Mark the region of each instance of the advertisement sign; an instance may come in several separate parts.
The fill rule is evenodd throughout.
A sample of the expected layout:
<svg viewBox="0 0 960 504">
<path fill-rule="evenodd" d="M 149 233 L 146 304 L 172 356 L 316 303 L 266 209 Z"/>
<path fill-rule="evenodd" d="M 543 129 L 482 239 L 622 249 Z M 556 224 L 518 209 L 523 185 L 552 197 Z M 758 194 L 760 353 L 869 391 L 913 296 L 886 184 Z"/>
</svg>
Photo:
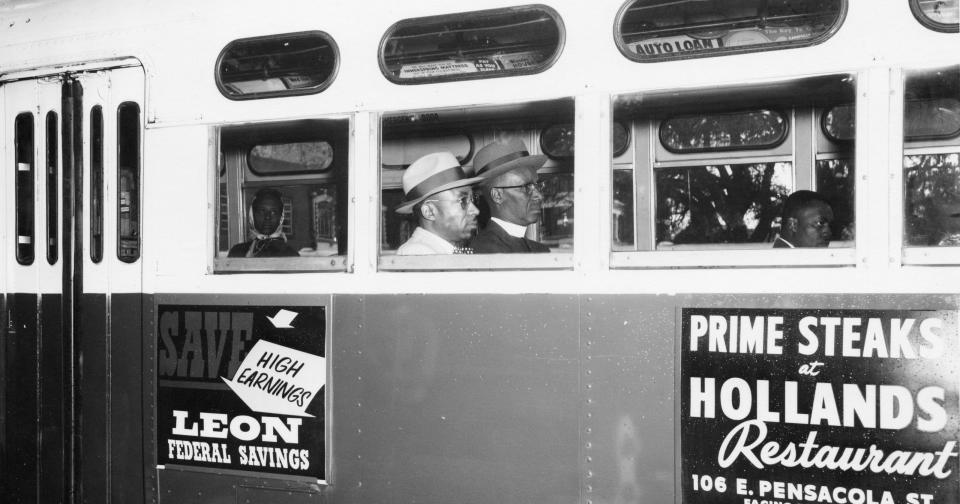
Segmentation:
<svg viewBox="0 0 960 504">
<path fill-rule="evenodd" d="M 956 311 L 856 310 L 685 309 L 681 309 L 680 428 L 681 501 L 685 504 L 735 503 L 740 504 L 951 504 L 960 502 L 958 435 L 960 431 L 958 325 Z"/>
<path fill-rule="evenodd" d="M 327 374 L 324 350 L 326 323 L 325 307 L 281 306 L 159 305 L 157 318 L 158 426 L 158 463 L 311 477 L 324 481 L 324 388 Z"/>
</svg>

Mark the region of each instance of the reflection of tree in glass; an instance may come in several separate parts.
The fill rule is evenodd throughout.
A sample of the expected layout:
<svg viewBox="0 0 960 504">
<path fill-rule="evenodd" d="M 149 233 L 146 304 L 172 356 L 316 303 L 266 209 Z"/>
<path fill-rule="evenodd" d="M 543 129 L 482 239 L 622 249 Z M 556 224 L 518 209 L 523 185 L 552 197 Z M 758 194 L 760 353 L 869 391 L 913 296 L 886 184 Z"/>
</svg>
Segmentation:
<svg viewBox="0 0 960 504">
<path fill-rule="evenodd" d="M 773 224 L 779 215 L 781 202 L 790 192 L 789 182 L 792 166 L 787 163 L 760 163 L 747 165 L 721 165 L 660 169 L 656 171 L 657 208 L 656 217 L 657 242 L 668 241 L 675 243 L 730 243 L 763 242 L 772 238 Z"/>
<path fill-rule="evenodd" d="M 728 150 L 743 148 L 768 147 L 778 144 L 786 135 L 786 118 L 780 113 L 770 110 L 757 110 L 744 112 L 704 115 L 680 116 L 667 119 L 660 128 L 660 140 L 669 150 L 679 152 L 709 149 Z"/>
<path fill-rule="evenodd" d="M 817 180 L 816 191 L 830 203 L 834 216 L 832 228 L 832 240 L 844 240 L 853 238 L 854 224 L 854 166 L 852 160 L 848 159 L 817 160 Z"/>
<path fill-rule="evenodd" d="M 633 171 L 626 169 L 614 169 L 613 174 L 613 206 L 612 211 L 614 248 L 621 247 L 632 247 L 634 243 L 633 204 Z"/>
<path fill-rule="evenodd" d="M 544 182 L 541 224 L 543 228 L 540 239 L 554 241 L 566 239 L 572 239 L 573 227 L 574 198 L 573 187 L 573 176 L 569 174 L 541 175 L 540 179 Z"/>
<path fill-rule="evenodd" d="M 941 241 L 945 234 L 954 232 L 946 226 L 940 209 L 945 206 L 960 204 L 960 167 L 958 161 L 960 153 L 950 154 L 914 155 L 904 156 L 904 183 L 905 191 L 904 212 L 905 240 L 908 245 L 936 245 Z"/>
</svg>

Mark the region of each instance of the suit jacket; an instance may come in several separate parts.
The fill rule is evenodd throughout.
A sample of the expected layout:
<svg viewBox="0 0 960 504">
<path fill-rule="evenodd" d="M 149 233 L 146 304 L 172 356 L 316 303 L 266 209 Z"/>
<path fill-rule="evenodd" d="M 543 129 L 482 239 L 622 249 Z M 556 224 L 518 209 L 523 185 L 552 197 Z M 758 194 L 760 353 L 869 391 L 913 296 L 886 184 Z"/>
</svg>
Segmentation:
<svg viewBox="0 0 960 504">
<path fill-rule="evenodd" d="M 773 243 L 772 249 L 773 248 L 794 248 L 791 244 L 782 238 L 778 236 Z"/>
<path fill-rule="evenodd" d="M 513 236 L 508 233 L 500 226 L 491 220 L 484 229 L 478 233 L 476 237 L 471 241 L 471 246 L 476 254 L 490 253 L 543 253 L 550 252 L 549 247 L 539 242 L 523 238 L 518 238 Z"/>
<path fill-rule="evenodd" d="M 255 257 L 299 257 L 298 252 L 288 245 L 283 239 L 276 238 L 266 240 L 259 252 Z M 250 248 L 256 240 L 250 240 L 245 242 L 234 245 L 228 252 L 228 257 L 245 257 Z"/>
</svg>

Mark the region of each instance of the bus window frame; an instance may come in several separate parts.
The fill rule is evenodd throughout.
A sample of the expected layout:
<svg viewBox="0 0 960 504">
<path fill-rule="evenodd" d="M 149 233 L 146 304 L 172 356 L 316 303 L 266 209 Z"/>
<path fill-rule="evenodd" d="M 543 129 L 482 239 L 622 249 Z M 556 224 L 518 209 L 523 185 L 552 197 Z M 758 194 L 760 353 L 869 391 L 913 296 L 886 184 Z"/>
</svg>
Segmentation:
<svg viewBox="0 0 960 504">
<path fill-rule="evenodd" d="M 378 45 L 377 61 L 380 72 L 389 82 L 399 85 L 417 85 L 511 77 L 540 74 L 552 68 L 562 55 L 566 40 L 566 30 L 561 16 L 556 10 L 544 4 L 535 3 L 530 4 L 489 9 L 401 19 L 389 27 L 384 33 Z M 558 31 L 558 39 L 556 49 L 553 55 L 540 64 L 529 67 L 498 72 L 480 72 L 464 74 L 454 74 L 418 79 L 402 79 L 389 70 L 385 60 L 385 48 L 392 35 L 397 29 L 431 23 L 437 24 L 462 18 L 467 15 L 475 15 L 479 16 L 520 12 L 526 10 L 538 10 L 548 15 L 556 24 Z"/>
<path fill-rule="evenodd" d="M 626 0 L 617 13 L 615 17 L 612 31 L 615 45 L 623 56 L 634 63 L 656 63 L 680 60 L 716 57 L 790 49 L 798 49 L 822 44 L 832 38 L 844 25 L 849 9 L 849 0 L 841 0 L 840 12 L 834 25 L 819 36 L 800 42 L 789 41 L 722 48 L 717 50 L 703 53 L 690 52 L 664 57 L 645 59 L 639 58 L 635 52 L 629 50 L 623 40 L 621 29 L 623 18 L 631 6 L 639 0 Z"/>
<path fill-rule="evenodd" d="M 218 56 L 213 69 L 215 84 L 221 95 L 230 100 L 235 101 L 253 100 L 319 94 L 331 86 L 338 76 L 340 66 L 341 54 L 338 46 L 333 37 L 323 30 L 308 30 L 297 32 L 265 35 L 231 40 L 223 47 Z M 293 38 L 308 35 L 318 35 L 330 45 L 334 56 L 334 63 L 330 73 L 322 83 L 315 87 L 270 91 L 257 92 L 246 94 L 231 94 L 226 88 L 221 76 L 220 68 L 224 58 L 227 54 L 228 50 L 237 44 L 247 42 L 255 42 L 286 37 Z"/>
<path fill-rule="evenodd" d="M 921 25 L 930 30 L 942 33 L 960 33 L 960 22 L 956 23 L 942 23 L 928 18 L 919 5 L 919 0 L 909 0 L 909 4 L 911 12 L 916 19 Z"/>
<path fill-rule="evenodd" d="M 336 197 L 346 199 L 347 215 L 338 218 L 347 229 L 347 249 L 344 255 L 284 257 L 263 257 L 243 258 L 220 256 L 219 244 L 220 228 L 220 167 L 225 166 L 227 202 L 228 213 L 234 213 L 245 223 L 246 208 L 243 195 L 244 183 L 252 180 L 255 185 L 267 185 L 262 182 L 268 179 L 275 184 L 286 184 L 303 183 L 312 176 L 283 174 L 273 175 L 257 175 L 246 165 L 248 149 L 238 150 L 232 154 L 234 159 L 230 160 L 231 154 L 222 154 L 222 130 L 245 125 L 245 122 L 209 126 L 210 144 L 208 161 L 209 185 L 208 197 L 213 204 L 208 205 L 208 222 L 211 226 L 208 235 L 208 255 L 207 274 L 220 274 L 260 273 L 275 274 L 311 272 L 316 273 L 349 273 L 353 271 L 356 243 L 353 237 L 358 231 L 349 227 L 352 220 L 351 213 L 355 212 L 354 203 L 354 181 L 347 180 L 345 185 L 347 189 L 344 194 Z M 346 120 L 347 146 L 346 158 L 348 178 L 354 161 L 354 152 L 356 146 L 355 135 L 349 133 L 354 130 L 356 118 L 353 114 L 313 116 L 310 121 L 339 121 Z M 264 127 L 278 126 L 299 121 L 273 121 L 262 123 Z M 253 178 L 248 180 L 240 171 L 248 170 Z M 312 182 L 320 186 L 324 182 Z M 234 243 L 228 243 L 228 250 Z"/>
<path fill-rule="evenodd" d="M 668 248 L 657 248 L 654 222 L 656 213 L 655 178 L 656 169 L 717 164 L 749 164 L 761 162 L 790 162 L 793 168 L 794 191 L 802 189 L 813 189 L 816 182 L 816 161 L 831 154 L 818 151 L 815 129 L 819 130 L 817 112 L 809 106 L 799 105 L 779 110 L 788 118 L 787 138 L 776 146 L 766 150 L 752 150 L 702 151 L 685 154 L 675 154 L 667 150 L 659 140 L 660 117 L 631 120 L 634 149 L 632 163 L 625 163 L 623 157 L 611 159 L 609 173 L 611 188 L 615 170 L 630 170 L 633 176 L 634 202 L 634 241 L 632 247 L 614 249 L 614 239 L 610 241 L 609 259 L 611 270 L 622 269 L 787 267 L 852 267 L 856 265 L 857 241 L 837 241 L 825 248 L 773 249 L 770 242 L 734 244 L 693 244 L 673 245 Z M 614 118 L 617 95 L 611 95 L 609 117 Z M 640 246 L 644 225 L 652 242 Z M 793 147 L 805 141 L 810 147 L 801 151 Z M 612 230 L 614 217 L 611 212 L 609 224 Z M 613 191 L 609 194 L 611 209 L 613 202 Z M 709 253 L 709 261 L 703 260 Z"/>
</svg>

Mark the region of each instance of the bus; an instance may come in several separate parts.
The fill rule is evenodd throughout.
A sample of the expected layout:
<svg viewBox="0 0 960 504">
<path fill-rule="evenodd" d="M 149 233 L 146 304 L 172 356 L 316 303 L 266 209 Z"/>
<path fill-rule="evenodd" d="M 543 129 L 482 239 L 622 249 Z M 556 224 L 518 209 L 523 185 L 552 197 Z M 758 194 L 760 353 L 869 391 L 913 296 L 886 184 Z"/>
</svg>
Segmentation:
<svg viewBox="0 0 960 504">
<path fill-rule="evenodd" d="M 12 503 L 270 503 L 451 502 L 952 504 L 960 501 L 960 42 L 958 0 L 690 0 L 398 2 L 78 1 L 12 1 L 0 5 L 0 499 Z M 464 178 L 482 178 L 459 201 L 483 229 L 496 224 L 484 149 L 505 144 L 523 146 L 514 156 L 537 161 L 532 180 L 501 188 L 536 207 L 536 218 L 510 227 L 543 252 L 406 255 L 397 250 L 424 226 L 423 202 L 404 175 L 429 154 L 444 153 Z M 815 195 L 819 221 L 809 222 L 787 204 L 793 194 Z M 790 243 L 798 229 L 823 232 L 817 246 Z M 420 201 L 412 215 L 396 211 Z"/>
</svg>

